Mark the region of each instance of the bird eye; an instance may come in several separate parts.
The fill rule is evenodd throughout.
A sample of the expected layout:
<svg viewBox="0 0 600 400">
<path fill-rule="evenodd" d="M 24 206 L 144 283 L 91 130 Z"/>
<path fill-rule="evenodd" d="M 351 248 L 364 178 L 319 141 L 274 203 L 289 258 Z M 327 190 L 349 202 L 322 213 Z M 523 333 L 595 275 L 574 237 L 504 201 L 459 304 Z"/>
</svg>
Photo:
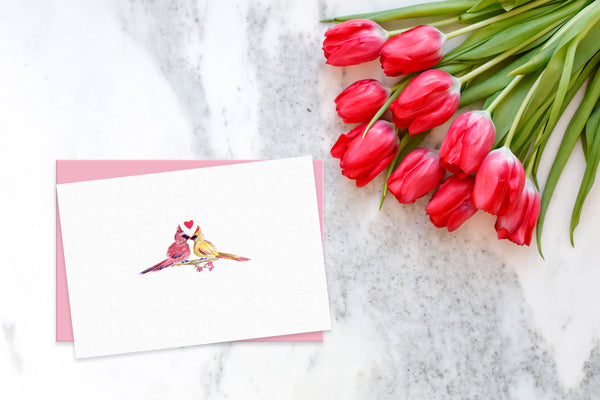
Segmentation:
<svg viewBox="0 0 600 400">
<path fill-rule="evenodd" d="M 185 234 L 184 233 L 183 238 L 187 240 L 188 238 L 189 240 L 189 236 Z"/>
<path fill-rule="evenodd" d="M 195 240 L 197 237 L 197 235 L 194 235 L 190 238 L 193 240 Z"/>
</svg>

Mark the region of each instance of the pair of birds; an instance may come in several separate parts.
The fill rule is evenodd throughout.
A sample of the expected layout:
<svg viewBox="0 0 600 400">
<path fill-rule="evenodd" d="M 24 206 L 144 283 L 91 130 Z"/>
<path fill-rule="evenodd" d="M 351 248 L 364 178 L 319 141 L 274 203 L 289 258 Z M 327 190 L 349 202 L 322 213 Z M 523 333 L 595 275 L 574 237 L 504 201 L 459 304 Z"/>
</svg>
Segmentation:
<svg viewBox="0 0 600 400">
<path fill-rule="evenodd" d="M 250 259 L 243 257 L 217 251 L 214 245 L 203 237 L 199 226 L 191 237 L 183 232 L 179 225 L 174 236 L 175 242 L 170 245 L 167 251 L 167 258 L 159 263 L 139 273 L 144 274 L 148 272 L 158 271 L 180 262 L 187 262 L 191 252 L 190 248 L 186 241 L 191 240 L 195 241 L 193 249 L 195 255 L 201 258 L 213 259 L 217 258 L 234 260 L 239 261 L 247 261 Z M 207 264 L 211 271 L 213 266 L 210 260 Z M 200 267 L 198 271 L 202 270 Z"/>
</svg>

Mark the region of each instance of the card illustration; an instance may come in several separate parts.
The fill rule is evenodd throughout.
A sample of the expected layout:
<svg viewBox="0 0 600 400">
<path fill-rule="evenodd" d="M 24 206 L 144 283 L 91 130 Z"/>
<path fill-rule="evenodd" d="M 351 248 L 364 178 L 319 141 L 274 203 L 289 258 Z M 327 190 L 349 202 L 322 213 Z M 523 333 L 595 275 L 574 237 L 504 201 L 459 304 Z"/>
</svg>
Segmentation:
<svg viewBox="0 0 600 400">
<path fill-rule="evenodd" d="M 168 247 L 166 259 L 153 266 L 148 268 L 139 274 L 145 274 L 149 272 L 155 272 L 171 266 L 194 265 L 197 271 L 200 272 L 205 268 L 212 272 L 214 266 L 213 262 L 219 259 L 226 259 L 238 261 L 248 261 L 251 259 L 232 254 L 217 251 L 215 246 L 209 241 L 205 239 L 199 225 L 192 236 L 186 235 L 179 224 L 174 237 L 175 242 Z M 193 252 L 199 259 L 188 260 L 191 253 L 190 247 L 187 242 L 189 240 L 194 240 Z M 187 229 L 191 229 L 194 225 L 193 220 L 183 222 Z"/>
</svg>

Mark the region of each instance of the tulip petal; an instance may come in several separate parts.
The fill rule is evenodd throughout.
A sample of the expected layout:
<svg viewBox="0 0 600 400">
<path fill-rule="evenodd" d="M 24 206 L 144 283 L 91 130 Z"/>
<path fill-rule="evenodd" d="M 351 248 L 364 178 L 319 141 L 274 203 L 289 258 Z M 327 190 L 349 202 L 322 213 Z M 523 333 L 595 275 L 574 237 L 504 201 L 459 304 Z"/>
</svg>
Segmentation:
<svg viewBox="0 0 600 400">
<path fill-rule="evenodd" d="M 408 128 L 411 135 L 417 134 L 433 128 L 447 121 L 457 110 L 459 102 L 459 96 L 456 95 L 451 97 L 446 98 L 437 110 L 425 115 L 421 115 L 415 118 Z"/>
</svg>

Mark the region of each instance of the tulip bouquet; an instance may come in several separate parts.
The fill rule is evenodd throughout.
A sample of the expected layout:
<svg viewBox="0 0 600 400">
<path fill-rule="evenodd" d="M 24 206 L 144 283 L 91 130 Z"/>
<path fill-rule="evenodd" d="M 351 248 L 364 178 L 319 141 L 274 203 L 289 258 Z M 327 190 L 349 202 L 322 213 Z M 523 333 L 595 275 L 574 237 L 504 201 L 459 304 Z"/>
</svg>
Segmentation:
<svg viewBox="0 0 600 400">
<path fill-rule="evenodd" d="M 453 231 L 480 209 L 496 216 L 495 228 L 499 239 L 507 239 L 519 245 L 529 245 L 537 224 L 537 243 L 541 253 L 540 239 L 545 213 L 564 166 L 579 138 L 587 164 L 571 218 L 571 242 L 586 197 L 594 181 L 600 157 L 600 0 L 446 0 L 377 12 L 333 18 L 323 21 L 338 23 L 324 34 L 323 50 L 328 65 L 349 66 L 379 59 L 384 74 L 399 80 L 390 88 L 373 79 L 364 79 L 350 85 L 335 98 L 336 110 L 345 123 L 361 124 L 339 137 L 331 150 L 332 157 L 339 158 L 343 174 L 363 187 L 387 167 L 386 182 L 382 191 L 381 204 L 389 190 L 400 203 L 410 203 L 436 189 L 425 210 L 434 225 Z M 547 142 L 564 110 L 581 87 L 586 88 L 583 100 L 570 121 L 541 193 L 537 179 L 539 163 Z M 431 129 L 449 120 L 458 109 L 479 102 L 480 109 L 461 113 L 451 124 L 438 149 L 418 147 Z M 432 23 L 393 30 L 383 29 L 388 21 L 428 17 Z M 465 37 L 457 47 L 445 52 L 447 39 Z M 443 33 L 451 25 L 459 28 Z"/>
</svg>

